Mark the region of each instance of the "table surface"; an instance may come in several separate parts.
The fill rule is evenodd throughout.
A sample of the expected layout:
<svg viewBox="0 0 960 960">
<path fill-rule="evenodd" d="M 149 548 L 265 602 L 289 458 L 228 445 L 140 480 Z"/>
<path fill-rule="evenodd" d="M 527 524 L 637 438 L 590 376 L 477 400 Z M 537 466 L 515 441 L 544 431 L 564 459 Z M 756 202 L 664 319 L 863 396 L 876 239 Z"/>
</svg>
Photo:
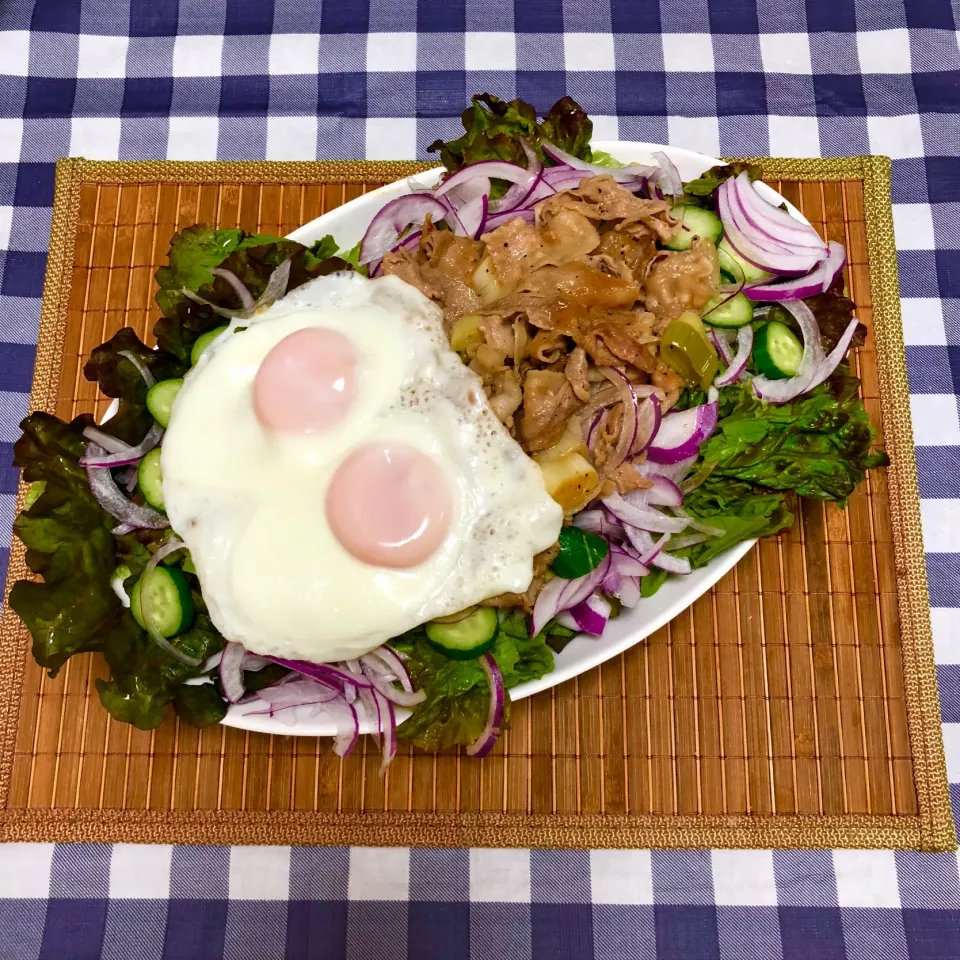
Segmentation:
<svg viewBox="0 0 960 960">
<path fill-rule="evenodd" d="M 871 153 L 891 155 L 905 337 L 947 758 L 955 808 L 960 810 L 960 225 L 960 27 L 947 0 L 806 0 L 659 0 L 276 0 L 11 0 L 0 5 L 0 575 L 5 571 L 17 480 L 10 452 L 28 403 L 53 195 L 53 162 L 59 157 L 212 159 L 423 158 L 426 143 L 457 134 L 459 115 L 473 91 L 523 97 L 542 110 L 568 92 L 592 114 L 597 138 L 671 143 L 714 155 L 830 156 Z M 0 847 L 0 958 L 275 958 L 585 958 L 955 960 L 960 956 L 960 890 L 957 855 L 878 851 L 533 851 L 9 845 Z"/>
</svg>

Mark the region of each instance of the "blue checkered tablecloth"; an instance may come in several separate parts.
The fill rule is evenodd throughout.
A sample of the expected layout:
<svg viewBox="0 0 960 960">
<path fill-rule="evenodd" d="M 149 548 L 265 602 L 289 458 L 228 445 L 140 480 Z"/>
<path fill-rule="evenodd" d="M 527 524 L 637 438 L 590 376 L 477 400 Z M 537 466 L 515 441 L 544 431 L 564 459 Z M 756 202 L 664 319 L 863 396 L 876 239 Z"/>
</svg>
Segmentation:
<svg viewBox="0 0 960 960">
<path fill-rule="evenodd" d="M 30 387 L 57 158 L 413 158 L 433 139 L 453 134 L 470 92 L 486 91 L 547 106 L 568 92 L 593 114 L 597 137 L 667 142 L 716 155 L 888 154 L 894 159 L 894 205 L 908 362 L 947 758 L 956 809 L 960 809 L 960 87 L 959 13 L 945 0 L 639 0 L 39 0 L 1 0 L 0 5 L 0 574 L 6 564 L 17 477 L 10 455 Z M 541 851 L 0 845 L 0 960 L 40 958 L 426 958 L 490 960 L 633 960 L 959 960 L 960 890 L 957 855 L 852 851 Z"/>
</svg>

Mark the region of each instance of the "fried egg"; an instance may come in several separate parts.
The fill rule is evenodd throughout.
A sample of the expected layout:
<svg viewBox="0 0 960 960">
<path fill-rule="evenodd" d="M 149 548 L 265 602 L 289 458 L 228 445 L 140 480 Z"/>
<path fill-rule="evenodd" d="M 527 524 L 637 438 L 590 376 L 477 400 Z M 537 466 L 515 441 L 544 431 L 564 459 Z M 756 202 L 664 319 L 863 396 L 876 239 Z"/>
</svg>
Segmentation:
<svg viewBox="0 0 960 960">
<path fill-rule="evenodd" d="M 337 274 L 308 282 L 250 320 L 235 321 L 204 353 L 176 397 L 161 453 L 164 499 L 173 530 L 187 543 L 212 620 L 223 635 L 257 653 L 321 662 L 354 658 L 426 620 L 451 614 L 503 592 L 522 592 L 530 585 L 533 556 L 557 541 L 563 512 L 545 490 L 542 474 L 491 411 L 479 380 L 447 345 L 440 308 L 395 276 L 369 280 L 356 274 Z"/>
</svg>

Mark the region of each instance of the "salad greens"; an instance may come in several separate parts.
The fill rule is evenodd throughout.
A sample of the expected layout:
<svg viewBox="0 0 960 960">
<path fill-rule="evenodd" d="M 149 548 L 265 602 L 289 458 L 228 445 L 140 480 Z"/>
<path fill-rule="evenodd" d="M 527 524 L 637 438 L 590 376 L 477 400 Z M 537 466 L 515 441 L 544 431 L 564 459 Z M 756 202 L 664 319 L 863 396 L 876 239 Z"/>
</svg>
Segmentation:
<svg viewBox="0 0 960 960">
<path fill-rule="evenodd" d="M 523 166 L 527 165 L 523 144 L 524 140 L 544 160 L 540 142 L 545 140 L 578 158 L 589 162 L 592 158 L 590 143 L 593 125 L 585 111 L 569 96 L 556 102 L 542 121 L 538 121 L 535 108 L 526 102 L 516 99 L 506 102 L 491 94 L 481 94 L 472 98 L 472 103 L 461 116 L 465 135 L 448 142 L 437 140 L 426 148 L 430 152 L 439 151 L 443 164 L 452 172 L 472 163 L 485 160 L 502 160 Z"/>
<path fill-rule="evenodd" d="M 88 414 L 67 423 L 38 412 L 22 422 L 23 435 L 14 446 L 14 463 L 32 486 L 13 529 L 26 546 L 26 564 L 43 579 L 16 582 L 9 600 L 32 634 L 34 659 L 54 675 L 73 654 L 101 651 L 110 667 L 110 681 L 96 681 L 100 700 L 113 717 L 147 730 L 160 724 L 170 704 L 185 722 L 201 726 L 221 721 L 227 708 L 217 683 L 187 684 L 199 670 L 163 652 L 137 624 L 112 587 L 121 576 L 128 595 L 170 530 L 113 534 L 116 523 L 91 494 L 87 472 L 78 462 L 85 449 L 84 429 L 94 425 Z M 748 384 L 736 383 L 719 391 L 718 426 L 700 448 L 683 508 L 719 533 L 673 552 L 697 568 L 743 540 L 775 534 L 792 525 L 797 495 L 844 505 L 867 470 L 887 464 L 857 393 L 859 382 L 843 365 L 824 384 L 788 403 L 775 405 L 758 400 Z M 289 290 L 334 271 L 357 269 L 360 245 L 345 251 L 328 235 L 309 247 L 280 237 L 196 224 L 173 236 L 166 265 L 158 270 L 156 300 L 162 314 L 153 329 L 160 349 L 151 349 L 126 328 L 92 351 L 83 375 L 120 405 L 108 428 L 118 439 L 137 445 L 154 422 L 145 405 L 146 388 L 138 363 L 160 380 L 182 377 L 189 367 L 191 347 L 200 335 L 224 322 L 212 307 L 238 308 L 237 292 L 214 268 L 229 269 L 257 298 L 280 263 L 291 261 Z M 525 143 L 550 165 L 541 145 L 546 139 L 577 158 L 610 167 L 621 166 L 609 153 L 591 150 L 592 121 L 575 101 L 565 96 L 539 121 L 532 105 L 481 93 L 463 113 L 463 136 L 430 145 L 450 171 L 490 158 L 526 166 Z M 397 730 L 398 736 L 428 750 L 473 742 L 486 726 L 491 690 L 479 660 L 451 660 L 429 643 L 422 625 L 390 642 L 427 698 Z M 502 614 L 492 652 L 508 689 L 545 675 L 575 631 L 552 620 L 540 634 L 531 637 L 527 615 L 515 609 Z M 198 615 L 189 631 L 173 638 L 177 648 L 202 662 L 223 648 L 224 640 L 210 620 L 190 558 L 182 551 L 164 562 L 178 563 L 189 584 Z M 566 526 L 551 574 L 573 580 L 598 568 L 610 548 L 602 537 Z M 851 319 L 855 305 L 843 293 L 842 282 L 806 301 L 818 323 L 825 352 L 831 351 Z M 716 166 L 685 185 L 682 203 L 713 209 L 719 184 L 745 170 L 753 180 L 763 173 L 758 166 L 741 162 Z M 275 684 L 287 669 L 273 665 L 244 675 L 248 693 Z M 669 574 L 657 569 L 641 579 L 642 596 L 653 595 Z M 676 405 L 680 410 L 705 403 L 706 393 L 687 388 Z M 767 316 L 798 329 L 790 312 L 773 304 Z M 207 302 L 197 302 L 184 295 L 185 288 Z M 862 329 L 852 345 L 864 342 Z"/>
<path fill-rule="evenodd" d="M 391 646 L 409 657 L 406 665 L 417 687 L 426 690 L 427 699 L 416 708 L 412 716 L 397 728 L 397 735 L 428 751 L 474 741 L 484 729 L 490 702 L 489 684 L 478 660 L 452 660 L 437 651 L 427 642 L 423 626 L 419 627 L 391 641 Z M 498 636 L 491 651 L 502 673 L 505 687 L 509 689 L 522 682 L 537 679 L 552 671 L 554 665 L 553 652 L 548 643 L 547 628 L 538 636 L 530 636 L 526 616 L 515 612 L 502 617 Z"/>
</svg>

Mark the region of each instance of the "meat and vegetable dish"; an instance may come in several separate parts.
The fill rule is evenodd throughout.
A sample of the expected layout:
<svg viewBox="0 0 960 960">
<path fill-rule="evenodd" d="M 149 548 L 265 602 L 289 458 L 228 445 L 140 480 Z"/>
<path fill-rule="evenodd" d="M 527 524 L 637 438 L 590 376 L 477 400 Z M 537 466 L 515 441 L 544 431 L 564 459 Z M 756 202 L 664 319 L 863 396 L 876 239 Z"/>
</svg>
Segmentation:
<svg viewBox="0 0 960 960">
<path fill-rule="evenodd" d="M 158 271 L 156 350 L 125 328 L 93 352 L 84 372 L 119 409 L 99 426 L 86 414 L 67 424 L 40 412 L 27 417 L 14 456 L 31 488 L 15 526 L 37 579 L 15 584 L 10 602 L 31 630 L 35 659 L 54 673 L 76 652 L 102 651 L 112 679 L 97 682 L 101 701 L 114 717 L 147 729 L 160 723 L 169 704 L 190 724 L 218 723 L 233 708 L 296 723 L 319 715 L 335 722 L 339 755 L 352 751 L 364 722 L 379 733 L 385 766 L 402 738 L 431 750 L 463 745 L 472 756 L 488 753 L 509 718 L 509 688 L 551 672 L 556 654 L 577 635 L 600 636 L 608 622 L 740 542 L 777 533 L 793 524 L 796 496 L 844 504 L 868 470 L 885 465 L 847 360 L 866 334 L 843 290 L 844 251 L 755 187 L 763 171 L 743 164 L 717 165 L 685 184 L 665 153 L 650 164 L 625 164 L 590 148 L 591 120 L 567 97 L 539 121 L 530 105 L 483 95 L 466 110 L 462 138 L 435 145 L 447 170 L 439 184 L 386 202 L 352 251 L 328 236 L 309 247 L 281 238 L 195 225 L 172 238 L 168 265 Z"/>
</svg>

